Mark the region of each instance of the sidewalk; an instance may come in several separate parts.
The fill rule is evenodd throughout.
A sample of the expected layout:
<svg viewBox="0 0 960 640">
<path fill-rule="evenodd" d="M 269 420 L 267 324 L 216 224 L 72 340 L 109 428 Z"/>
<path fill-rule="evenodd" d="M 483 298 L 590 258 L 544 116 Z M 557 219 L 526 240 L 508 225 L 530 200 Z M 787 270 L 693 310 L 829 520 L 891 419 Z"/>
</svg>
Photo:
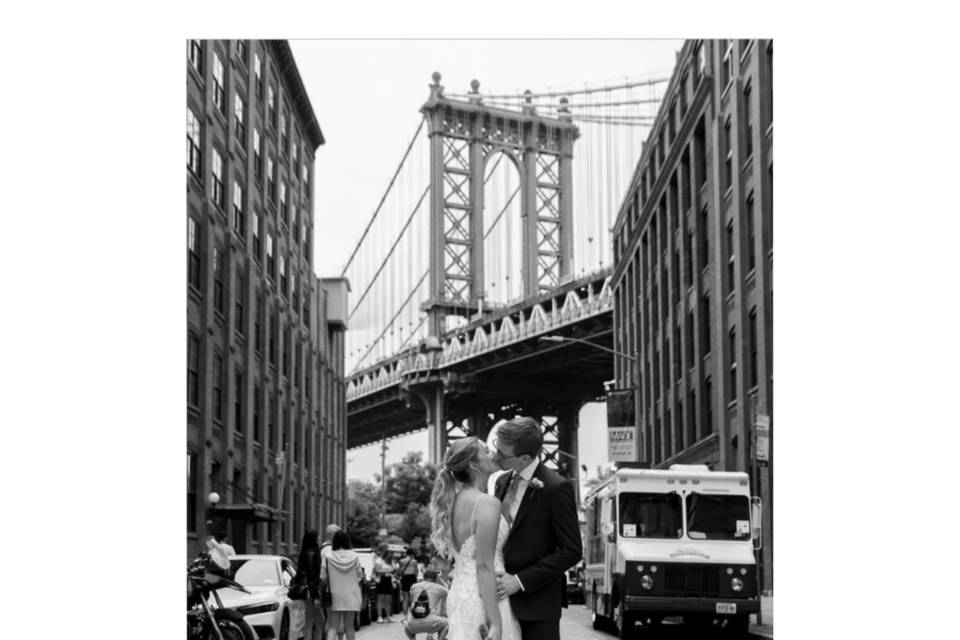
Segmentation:
<svg viewBox="0 0 960 640">
<path fill-rule="evenodd" d="M 751 615 L 751 621 L 750 632 L 754 637 L 769 638 L 773 638 L 773 596 L 761 596 L 761 611 L 762 625 L 757 625 L 757 615 Z"/>
</svg>

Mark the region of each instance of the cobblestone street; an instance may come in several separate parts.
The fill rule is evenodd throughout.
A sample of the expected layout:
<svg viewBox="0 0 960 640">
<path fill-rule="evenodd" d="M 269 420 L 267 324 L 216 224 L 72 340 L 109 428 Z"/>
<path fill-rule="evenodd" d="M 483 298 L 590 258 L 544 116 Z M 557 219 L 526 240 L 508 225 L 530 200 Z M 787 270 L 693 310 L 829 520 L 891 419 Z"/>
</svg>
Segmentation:
<svg viewBox="0 0 960 640">
<path fill-rule="evenodd" d="M 600 639 L 613 640 L 613 635 L 592 630 L 590 612 L 585 606 L 577 604 L 563 610 L 560 629 L 560 635 L 563 640 L 589 640 Z M 356 640 L 402 640 L 406 637 L 399 622 L 389 624 L 373 624 L 362 627 L 356 635 Z M 416 637 L 421 640 L 426 636 L 422 634 Z M 399 621 L 399 615 L 394 617 Z"/>
</svg>

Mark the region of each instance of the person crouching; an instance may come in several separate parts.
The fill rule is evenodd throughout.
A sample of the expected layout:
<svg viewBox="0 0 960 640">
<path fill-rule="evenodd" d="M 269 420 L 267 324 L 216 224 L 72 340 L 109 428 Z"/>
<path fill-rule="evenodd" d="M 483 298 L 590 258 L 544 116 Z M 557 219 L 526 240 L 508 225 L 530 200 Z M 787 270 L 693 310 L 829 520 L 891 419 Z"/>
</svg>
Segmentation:
<svg viewBox="0 0 960 640">
<path fill-rule="evenodd" d="M 414 584 L 410 590 L 411 603 L 410 614 L 405 623 L 404 630 L 408 639 L 415 640 L 416 634 L 425 633 L 432 637 L 435 633 L 437 640 L 445 640 L 448 624 L 444 608 L 448 590 L 437 583 L 438 571 L 429 569 L 424 571 L 423 580 Z"/>
</svg>

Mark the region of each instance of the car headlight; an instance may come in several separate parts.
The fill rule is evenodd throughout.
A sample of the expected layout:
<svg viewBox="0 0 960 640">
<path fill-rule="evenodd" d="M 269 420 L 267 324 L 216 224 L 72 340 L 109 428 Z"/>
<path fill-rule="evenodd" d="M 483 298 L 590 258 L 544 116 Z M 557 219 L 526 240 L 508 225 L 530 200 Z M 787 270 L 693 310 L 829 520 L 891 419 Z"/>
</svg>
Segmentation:
<svg viewBox="0 0 960 640">
<path fill-rule="evenodd" d="M 731 581 L 731 587 L 733 591 L 738 592 L 742 591 L 744 587 L 744 582 L 740 579 L 735 577 Z"/>
<path fill-rule="evenodd" d="M 640 583 L 642 588 L 648 590 L 652 590 L 654 583 L 652 578 L 648 575 L 642 575 Z"/>
<path fill-rule="evenodd" d="M 246 616 L 275 611 L 279 609 L 279 602 L 270 602 L 261 604 L 241 606 L 236 609 L 240 614 Z"/>
</svg>

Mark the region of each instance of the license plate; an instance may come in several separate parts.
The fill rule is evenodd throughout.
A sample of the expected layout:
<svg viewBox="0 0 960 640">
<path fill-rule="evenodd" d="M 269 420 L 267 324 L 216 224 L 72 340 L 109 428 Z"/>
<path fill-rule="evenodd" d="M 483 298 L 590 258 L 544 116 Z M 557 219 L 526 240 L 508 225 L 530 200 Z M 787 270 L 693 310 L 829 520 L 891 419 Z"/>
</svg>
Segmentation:
<svg viewBox="0 0 960 640">
<path fill-rule="evenodd" d="M 736 603 L 724 603 L 720 602 L 716 604 L 716 614 L 736 614 L 737 610 L 736 611 L 737 607 Z"/>
</svg>

